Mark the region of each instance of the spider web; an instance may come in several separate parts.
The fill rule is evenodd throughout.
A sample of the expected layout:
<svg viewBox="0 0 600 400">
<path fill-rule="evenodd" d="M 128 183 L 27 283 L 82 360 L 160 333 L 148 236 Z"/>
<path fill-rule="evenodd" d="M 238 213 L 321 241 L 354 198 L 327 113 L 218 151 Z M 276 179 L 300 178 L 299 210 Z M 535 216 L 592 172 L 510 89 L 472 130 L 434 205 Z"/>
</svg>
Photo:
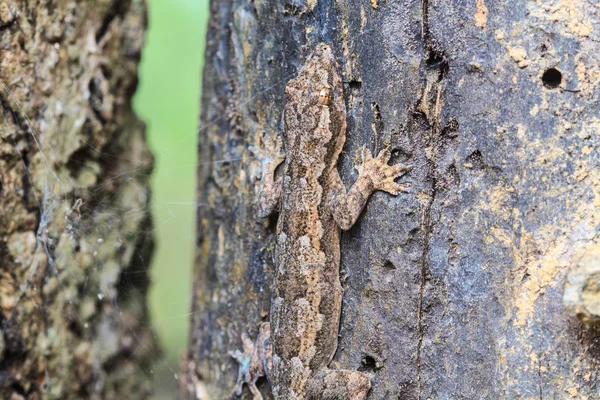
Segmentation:
<svg viewBox="0 0 600 400">
<path fill-rule="evenodd" d="M 90 356 L 109 364 L 112 358 L 134 352 L 149 365 L 150 357 L 156 353 L 154 332 L 145 329 L 147 309 L 137 310 L 138 306 L 146 307 L 145 302 L 136 303 L 149 285 L 146 277 L 152 230 L 143 230 L 149 220 L 147 177 L 149 162 L 140 154 L 131 161 L 85 143 L 82 147 L 97 152 L 98 158 L 111 159 L 117 168 L 102 175 L 99 163 L 77 156 L 70 159 L 70 168 L 58 170 L 57 150 L 65 147 L 64 143 L 46 143 L 43 133 L 30 116 L 44 114 L 42 109 L 26 112 L 9 87 L 2 81 L 3 115 L 3 130 L 7 132 L 21 164 L 11 167 L 23 173 L 22 187 L 16 187 L 15 181 L 7 176 L 13 171 L 3 170 L 4 194 L 15 213 L 15 218 L 25 229 L 8 229 L 7 250 L 14 262 L 14 267 L 2 271 L 2 306 L 0 340 L 2 354 L 6 359 L 24 357 L 26 362 L 39 362 L 43 365 L 52 365 L 64 345 L 76 351 L 74 358 Z M 63 380 L 69 373 L 58 373 L 44 366 L 41 390 L 56 396 L 65 392 Z M 82 374 L 100 382 L 108 378 L 102 366 L 90 362 L 90 370 Z M 37 389 L 21 385 L 18 378 L 9 376 L 16 393 L 25 394 Z M 26 204 L 20 207 L 10 202 L 10 197 L 23 197 Z M 1 373 L 9 375 L 15 365 L 7 364 Z M 93 348 L 94 339 L 98 341 L 98 348 Z M 26 133 L 14 135 L 20 128 Z M 67 340 L 63 343 L 52 343 L 57 340 Z"/>
</svg>

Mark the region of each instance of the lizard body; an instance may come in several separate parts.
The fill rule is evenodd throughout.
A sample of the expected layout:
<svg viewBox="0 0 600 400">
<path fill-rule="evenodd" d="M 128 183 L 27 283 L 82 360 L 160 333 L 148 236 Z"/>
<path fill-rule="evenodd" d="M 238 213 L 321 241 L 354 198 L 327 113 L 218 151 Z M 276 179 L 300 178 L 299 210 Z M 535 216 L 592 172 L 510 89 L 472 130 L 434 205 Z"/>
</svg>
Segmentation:
<svg viewBox="0 0 600 400">
<path fill-rule="evenodd" d="M 274 211 L 279 211 L 275 256 L 275 281 L 270 316 L 270 332 L 268 326 L 262 326 L 257 345 L 272 344 L 272 354 L 266 354 L 260 364 L 271 370 L 258 372 L 268 376 L 275 399 L 288 400 L 320 399 L 359 400 L 365 399 L 370 388 L 370 378 L 361 372 L 349 370 L 331 370 L 327 368 L 336 351 L 342 302 L 342 289 L 339 278 L 340 260 L 340 232 L 352 227 L 373 191 L 382 190 L 396 195 L 404 190 L 404 186 L 393 181 L 411 168 L 399 165 L 388 166 L 389 150 L 384 150 L 375 158 L 363 147 L 361 164 L 357 166 L 359 177 L 350 190 L 346 191 L 337 170 L 337 163 L 345 141 L 346 131 L 346 111 L 343 96 L 343 85 L 333 51 L 328 45 L 321 43 L 316 47 L 297 77 L 288 83 L 285 90 L 286 99 L 283 140 L 286 152 L 282 177 L 275 178 L 275 171 L 283 157 L 276 157 L 264 171 L 258 207 L 259 216 L 265 217 Z M 250 382 L 255 377 L 249 377 L 236 385 Z M 261 399 L 262 395 L 256 393 L 253 387 L 254 399 Z M 271 340 L 265 340 L 269 333 Z"/>
</svg>

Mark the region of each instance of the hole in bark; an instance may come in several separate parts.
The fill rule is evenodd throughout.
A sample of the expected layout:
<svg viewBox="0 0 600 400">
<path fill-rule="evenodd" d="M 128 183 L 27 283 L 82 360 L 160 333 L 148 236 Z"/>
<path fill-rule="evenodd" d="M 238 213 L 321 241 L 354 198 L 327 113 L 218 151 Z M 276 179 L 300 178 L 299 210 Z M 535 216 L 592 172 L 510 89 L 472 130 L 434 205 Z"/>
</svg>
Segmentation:
<svg viewBox="0 0 600 400">
<path fill-rule="evenodd" d="M 389 160 L 390 165 L 394 165 L 398 163 L 407 163 L 409 159 L 410 159 L 412 155 L 408 152 L 401 148 L 393 148 L 391 152 L 390 162 Z"/>
<path fill-rule="evenodd" d="M 481 170 L 485 167 L 484 159 L 481 152 L 477 150 L 472 153 L 466 158 L 466 163 L 470 165 L 472 169 L 477 170 Z"/>
<path fill-rule="evenodd" d="M 72 312 L 68 312 L 66 316 L 66 317 L 70 319 L 67 326 L 71 333 L 72 333 L 78 338 L 83 338 L 84 336 L 84 329 L 77 316 L 75 316 Z"/>
<path fill-rule="evenodd" d="M 283 5 L 285 6 L 284 7 L 283 14 L 286 15 L 292 14 L 294 12 L 294 8 L 292 4 L 287 3 Z"/>
<path fill-rule="evenodd" d="M 361 370 L 375 371 L 377 368 L 377 363 L 374 357 L 370 356 L 371 355 L 367 355 L 363 358 L 362 362 L 362 366 Z"/>
<path fill-rule="evenodd" d="M 434 50 L 429 52 L 429 56 L 426 60 L 426 70 L 433 69 L 439 69 L 439 74 L 438 81 L 442 80 L 446 77 L 449 70 L 449 64 L 445 57 L 446 56 L 442 53 Z"/>
<path fill-rule="evenodd" d="M 397 268 L 391 261 L 387 260 L 386 260 L 383 265 L 383 269 L 387 272 L 390 272 L 396 270 Z"/>
<path fill-rule="evenodd" d="M 263 376 L 264 377 L 260 377 L 257 381 L 257 387 L 264 390 L 269 387 L 267 378 Z"/>
<path fill-rule="evenodd" d="M 275 229 L 277 225 L 277 221 L 279 216 L 279 212 L 275 211 L 268 216 L 268 228 L 269 230 L 273 230 Z"/>
<path fill-rule="evenodd" d="M 71 173 L 72 178 L 77 178 L 81 170 L 86 164 L 87 161 L 93 159 L 90 149 L 87 147 L 83 147 L 73 153 L 70 157 L 67 163 L 67 167 Z"/>
<path fill-rule="evenodd" d="M 25 399 L 27 395 L 28 397 L 28 393 L 22 385 L 14 378 L 11 379 L 13 379 L 11 383 L 10 387 L 14 392 L 15 393 Z"/>
<path fill-rule="evenodd" d="M 108 66 L 103 64 L 100 66 L 102 73 L 106 79 L 106 80 L 110 80 L 112 76 L 112 70 L 108 68 Z"/>
<path fill-rule="evenodd" d="M 459 120 L 455 117 L 451 117 L 446 125 L 442 130 L 442 134 L 448 137 L 453 138 L 458 136 L 459 124 Z"/>
<path fill-rule="evenodd" d="M 546 70 L 542 76 L 542 81 L 545 87 L 549 89 L 553 89 L 558 88 L 562 81 L 562 73 L 555 68 L 551 68 Z"/>
<path fill-rule="evenodd" d="M 353 91 L 357 91 L 361 89 L 362 85 L 362 84 L 360 81 L 356 80 L 350 80 L 348 84 L 349 88 Z"/>
</svg>

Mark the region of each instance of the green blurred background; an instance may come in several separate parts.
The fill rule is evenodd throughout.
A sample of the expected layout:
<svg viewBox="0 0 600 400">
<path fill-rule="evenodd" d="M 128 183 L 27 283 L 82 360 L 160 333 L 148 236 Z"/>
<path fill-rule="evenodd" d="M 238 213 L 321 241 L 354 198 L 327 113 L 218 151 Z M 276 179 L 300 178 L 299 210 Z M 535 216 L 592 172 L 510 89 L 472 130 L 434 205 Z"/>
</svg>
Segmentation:
<svg viewBox="0 0 600 400">
<path fill-rule="evenodd" d="M 205 32 L 208 15 L 208 0 L 149 0 L 149 24 L 140 72 L 140 83 L 134 102 L 135 111 L 148 125 L 148 139 L 156 159 L 152 182 L 152 207 L 157 245 L 151 269 L 152 286 L 150 296 L 151 316 L 164 352 L 164 361 L 158 364 L 156 370 L 156 399 L 175 399 L 177 389 L 177 380 L 175 375 L 179 370 L 179 358 L 186 346 L 190 300 L 194 246 L 195 194 L 195 175 L 198 115 L 200 94 L 201 65 L 203 60 Z"/>
</svg>

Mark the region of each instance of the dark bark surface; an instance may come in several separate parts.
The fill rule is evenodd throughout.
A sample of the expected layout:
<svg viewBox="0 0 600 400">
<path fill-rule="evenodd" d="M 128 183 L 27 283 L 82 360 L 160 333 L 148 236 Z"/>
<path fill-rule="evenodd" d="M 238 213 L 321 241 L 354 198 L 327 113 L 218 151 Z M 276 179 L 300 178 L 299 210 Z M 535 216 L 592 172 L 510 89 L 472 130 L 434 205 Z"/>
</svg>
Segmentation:
<svg viewBox="0 0 600 400">
<path fill-rule="evenodd" d="M 260 165 L 248 147 L 258 146 L 265 131 L 280 131 L 284 84 L 295 75 L 312 48 L 321 40 L 334 45 L 344 78 L 348 122 L 347 143 L 338 168 L 347 186 L 355 180 L 354 153 L 364 144 L 376 153 L 388 141 L 396 151 L 393 161 L 415 166 L 405 179 L 412 183 L 411 193 L 395 197 L 376 192 L 356 226 L 342 237 L 342 273 L 346 275 L 339 349 L 331 366 L 372 372 L 370 399 L 599 398 L 600 335 L 596 329 L 580 323 L 562 302 L 566 274 L 586 254 L 598 252 L 597 232 L 600 221 L 600 176 L 598 171 L 600 7 L 583 0 L 493 2 L 486 0 L 361 1 L 212 1 L 201 115 L 199 186 L 198 240 L 186 391 L 190 398 L 226 398 L 234 384 L 238 367 L 226 352 L 241 348 L 240 335 L 244 330 L 255 336 L 259 322 L 268 320 L 273 268 L 273 224 L 255 218 Z"/>
<path fill-rule="evenodd" d="M 146 270 L 152 246 L 148 183 L 152 160 L 145 141 L 144 126 L 133 114 L 130 101 L 137 85 L 137 71 L 145 26 L 145 5 L 142 0 L 56 1 L 0 1 L 0 205 L 0 399 L 118 399 L 147 397 L 151 388 L 151 365 L 158 352 L 147 321 L 146 292 L 148 282 Z"/>
</svg>

